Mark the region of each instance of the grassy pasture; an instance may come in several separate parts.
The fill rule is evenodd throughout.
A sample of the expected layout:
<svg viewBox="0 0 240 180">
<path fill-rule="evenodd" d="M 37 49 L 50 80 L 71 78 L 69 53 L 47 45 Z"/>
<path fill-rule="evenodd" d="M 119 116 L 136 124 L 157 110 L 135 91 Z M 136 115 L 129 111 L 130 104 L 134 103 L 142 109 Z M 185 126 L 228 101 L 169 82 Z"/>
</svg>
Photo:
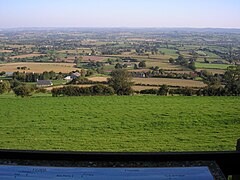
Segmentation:
<svg viewBox="0 0 240 180">
<path fill-rule="evenodd" d="M 177 51 L 173 49 L 161 48 L 159 48 L 159 52 L 160 51 L 166 54 L 167 55 L 172 55 L 176 56 L 176 53 Z"/>
<path fill-rule="evenodd" d="M 225 70 L 230 66 L 232 65 L 224 64 L 215 64 L 201 63 L 197 62 L 195 63 L 196 67 L 196 68 L 201 69 L 220 69 Z"/>
<path fill-rule="evenodd" d="M 5 149 L 53 150 L 90 151 L 150 151 L 154 152 L 165 151 L 201 151 L 234 150 L 236 141 L 240 136 L 239 127 L 240 129 L 240 98 L 236 97 L 172 97 L 144 96 L 120 97 L 116 96 L 106 97 L 70 97 L 52 98 L 45 96 L 39 96 L 31 98 L 17 98 L 13 96 L 0 96 L 1 107 L 0 116 L 0 148 Z"/>
<path fill-rule="evenodd" d="M 20 72 L 24 71 L 29 72 L 41 73 L 45 71 L 52 71 L 59 72 L 68 73 L 72 71 L 77 70 L 77 68 L 74 68 L 75 63 L 36 63 L 30 62 L 32 63 L 21 62 L 19 63 L 14 63 L 0 64 L 0 71 L 11 72 L 20 71 Z M 18 70 L 17 67 L 23 67 L 25 66 L 28 68 L 30 68 L 30 70 Z"/>
<path fill-rule="evenodd" d="M 223 59 L 221 57 L 214 53 L 205 51 L 203 52 L 206 53 L 208 58 L 211 59 L 215 59 L 213 60 L 219 59 Z"/>
</svg>

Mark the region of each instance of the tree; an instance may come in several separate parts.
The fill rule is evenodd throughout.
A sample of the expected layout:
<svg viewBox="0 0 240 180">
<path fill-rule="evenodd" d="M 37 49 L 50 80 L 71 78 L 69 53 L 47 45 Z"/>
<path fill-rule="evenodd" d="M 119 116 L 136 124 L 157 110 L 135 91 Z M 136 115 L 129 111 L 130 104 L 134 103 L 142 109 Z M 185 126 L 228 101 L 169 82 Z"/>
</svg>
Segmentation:
<svg viewBox="0 0 240 180">
<path fill-rule="evenodd" d="M 157 95 L 162 96 L 167 96 L 169 91 L 169 89 L 167 85 L 161 85 L 161 86 L 158 91 Z"/>
<path fill-rule="evenodd" d="M 134 64 L 134 69 L 138 69 L 138 65 L 136 64 Z"/>
<path fill-rule="evenodd" d="M 196 70 L 195 62 L 190 62 L 188 66 L 188 67 L 194 71 Z"/>
<path fill-rule="evenodd" d="M 169 61 L 169 63 L 173 64 L 175 62 L 173 58 L 170 58 Z"/>
<path fill-rule="evenodd" d="M 145 68 L 146 66 L 146 65 L 145 61 L 141 61 L 138 66 L 140 67 L 138 68 Z"/>
<path fill-rule="evenodd" d="M 5 61 L 5 57 L 3 55 L 0 57 L 0 61 L 4 62 Z"/>
<path fill-rule="evenodd" d="M 240 66 L 232 66 L 228 68 L 224 75 L 224 80 L 226 85 L 225 87 L 228 94 L 228 95 L 232 95 L 239 96 L 240 94 Z"/>
<path fill-rule="evenodd" d="M 9 81 L 2 81 L 4 82 L 0 82 L 0 94 L 2 94 L 10 91 L 11 89 Z"/>
<path fill-rule="evenodd" d="M 132 78 L 131 74 L 126 70 L 122 69 L 118 69 L 111 72 L 111 77 L 112 78 L 108 79 L 109 86 L 113 88 L 114 89 L 116 94 L 119 95 L 130 95 L 134 92 L 133 91 L 131 87 L 133 85 Z"/>
<path fill-rule="evenodd" d="M 14 93 L 18 96 L 19 96 L 23 97 L 21 98 L 31 96 L 33 91 L 33 88 L 32 88 L 28 86 L 22 85 L 24 86 L 19 86 L 13 89 Z"/>
<path fill-rule="evenodd" d="M 204 63 L 209 63 L 209 62 L 205 56 L 204 61 Z"/>
<path fill-rule="evenodd" d="M 2 76 L 6 74 L 5 70 L 4 72 L 3 70 L 1 73 L 0 71 L 0 76 Z"/>
<path fill-rule="evenodd" d="M 21 85 L 22 85 L 24 84 L 16 79 L 11 79 L 13 80 L 10 80 L 11 87 L 12 89 L 17 87 Z"/>
<path fill-rule="evenodd" d="M 83 57 L 82 56 L 78 57 L 76 55 L 74 63 L 76 63 L 76 67 L 80 67 L 81 65 L 82 60 L 83 62 Z"/>
<path fill-rule="evenodd" d="M 123 64 L 123 68 L 127 68 L 129 66 L 127 64 Z"/>
<path fill-rule="evenodd" d="M 109 95 L 113 95 L 114 93 L 114 89 L 111 87 L 100 84 L 98 85 L 96 85 L 92 87 L 92 95 L 105 95 L 105 96 Z"/>
<path fill-rule="evenodd" d="M 91 49 L 91 55 L 95 55 L 95 50 L 93 49 Z"/>
<path fill-rule="evenodd" d="M 89 87 L 81 87 L 71 86 L 67 86 L 60 88 L 53 88 L 51 92 L 53 97 L 57 97 L 62 95 L 65 96 L 103 96 L 109 96 L 114 94 L 114 92 L 113 88 L 108 86 L 102 85 L 98 84 L 100 85 L 97 85 Z"/>
<path fill-rule="evenodd" d="M 115 69 L 122 69 L 124 67 L 119 63 L 118 62 L 115 66 Z"/>
</svg>

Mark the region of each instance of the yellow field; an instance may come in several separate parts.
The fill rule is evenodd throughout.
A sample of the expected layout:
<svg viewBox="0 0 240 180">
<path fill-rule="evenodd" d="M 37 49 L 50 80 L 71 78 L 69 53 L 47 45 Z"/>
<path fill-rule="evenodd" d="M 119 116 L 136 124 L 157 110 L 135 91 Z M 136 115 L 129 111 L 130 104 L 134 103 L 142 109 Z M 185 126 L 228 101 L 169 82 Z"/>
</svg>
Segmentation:
<svg viewBox="0 0 240 180">
<path fill-rule="evenodd" d="M 136 69 L 132 70 L 129 70 L 129 72 L 148 72 L 150 70 L 148 69 Z"/>
<path fill-rule="evenodd" d="M 191 87 L 203 87 L 207 86 L 202 82 L 201 81 L 187 80 L 177 79 L 165 78 L 133 78 L 133 82 L 134 80 L 135 84 L 139 84 L 160 85 L 166 84 L 167 85 L 174 86 Z"/>
<path fill-rule="evenodd" d="M 178 79 L 164 78 L 133 78 L 133 80 L 135 84 L 156 85 L 161 85 L 165 84 L 170 86 L 174 86 L 191 87 L 203 87 L 207 86 L 202 82 L 201 81 L 187 80 Z M 93 77 L 91 78 L 87 78 L 92 81 L 102 82 L 106 82 L 108 77 Z M 144 86 L 134 86 L 134 90 L 137 89 L 135 90 L 151 89 L 155 87 L 148 86 L 150 87 Z"/>
<path fill-rule="evenodd" d="M 149 89 L 159 89 L 159 87 L 154 86 L 156 87 L 152 86 L 132 86 L 132 89 L 135 91 L 139 91 Z"/>
<path fill-rule="evenodd" d="M 45 71 L 50 71 L 59 72 L 68 73 L 75 70 L 80 70 L 76 68 L 74 68 L 75 63 L 35 63 L 33 62 L 29 63 L 21 62 L 19 63 L 14 63 L 0 64 L 0 73 L 1 71 L 10 72 L 14 72 L 18 71 L 23 72 L 23 71 L 30 72 L 41 73 Z M 30 70 L 18 70 L 17 67 L 23 67 L 25 66 L 28 68 L 30 68 Z"/>
<path fill-rule="evenodd" d="M 160 60 L 147 60 L 146 63 L 147 67 L 153 67 L 157 66 L 161 69 L 183 69 L 183 67 L 178 65 L 173 65 L 167 62 L 168 61 Z"/>
<path fill-rule="evenodd" d="M 106 82 L 109 77 L 92 77 L 87 79 L 89 79 L 89 80 L 97 82 Z"/>
<path fill-rule="evenodd" d="M 0 50 L 0 53 L 10 53 L 14 51 L 11 50 Z"/>
<path fill-rule="evenodd" d="M 6 47 L 15 48 L 23 48 L 25 46 L 27 48 L 31 48 L 36 46 L 33 45 L 6 45 Z"/>
<path fill-rule="evenodd" d="M 33 57 L 37 57 L 42 55 L 43 56 L 47 55 L 45 54 L 37 54 L 33 53 L 31 54 L 27 54 L 14 56 L 9 57 L 12 59 L 19 58 L 24 58 Z"/>
<path fill-rule="evenodd" d="M 58 86 L 54 86 L 43 88 L 46 89 L 48 91 L 50 91 L 54 88 L 60 88 L 64 87 L 64 85 L 60 85 Z M 90 87 L 94 85 L 94 84 L 90 85 L 74 85 L 72 86 L 83 87 Z"/>
</svg>

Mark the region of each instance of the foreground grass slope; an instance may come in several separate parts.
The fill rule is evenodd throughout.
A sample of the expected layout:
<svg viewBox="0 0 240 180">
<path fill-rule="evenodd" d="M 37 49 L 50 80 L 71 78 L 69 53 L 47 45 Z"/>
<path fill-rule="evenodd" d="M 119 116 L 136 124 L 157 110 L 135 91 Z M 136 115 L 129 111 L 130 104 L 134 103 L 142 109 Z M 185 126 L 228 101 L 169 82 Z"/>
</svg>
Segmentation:
<svg viewBox="0 0 240 180">
<path fill-rule="evenodd" d="M 235 149 L 236 140 L 240 137 L 240 98 L 236 97 L 168 97 L 146 96 L 120 97 L 115 96 L 109 97 L 65 97 L 55 98 L 47 97 L 19 98 L 4 96 L 0 97 L 1 106 L 0 115 L 0 148 L 9 149 L 60 150 L 85 151 L 180 151 L 231 150 Z"/>
</svg>

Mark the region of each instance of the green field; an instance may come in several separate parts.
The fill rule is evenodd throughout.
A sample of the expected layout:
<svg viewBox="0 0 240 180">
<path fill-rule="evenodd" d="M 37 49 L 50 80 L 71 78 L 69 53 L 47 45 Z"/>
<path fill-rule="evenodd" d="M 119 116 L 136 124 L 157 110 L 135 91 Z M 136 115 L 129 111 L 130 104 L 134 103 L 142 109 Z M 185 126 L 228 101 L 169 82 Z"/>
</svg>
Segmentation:
<svg viewBox="0 0 240 180">
<path fill-rule="evenodd" d="M 195 63 L 196 67 L 196 68 L 201 69 L 221 69 L 225 70 L 226 69 L 230 66 L 232 65 L 224 64 L 215 64 L 201 63 L 197 62 Z"/>
<path fill-rule="evenodd" d="M 44 96 L 38 96 L 30 98 L 17 98 L 12 95 L 0 96 L 1 107 L 0 116 L 0 149 L 56 150 L 87 151 L 153 151 L 157 152 L 168 151 L 196 151 L 235 150 L 236 139 L 240 138 L 240 97 L 169 97 L 147 96 L 140 96 L 120 97 L 116 96 L 106 97 L 65 97 L 55 98 Z"/>
<path fill-rule="evenodd" d="M 159 48 L 159 52 L 160 51 L 166 54 L 167 55 L 176 55 L 176 50 L 172 49 L 163 48 Z"/>
</svg>

